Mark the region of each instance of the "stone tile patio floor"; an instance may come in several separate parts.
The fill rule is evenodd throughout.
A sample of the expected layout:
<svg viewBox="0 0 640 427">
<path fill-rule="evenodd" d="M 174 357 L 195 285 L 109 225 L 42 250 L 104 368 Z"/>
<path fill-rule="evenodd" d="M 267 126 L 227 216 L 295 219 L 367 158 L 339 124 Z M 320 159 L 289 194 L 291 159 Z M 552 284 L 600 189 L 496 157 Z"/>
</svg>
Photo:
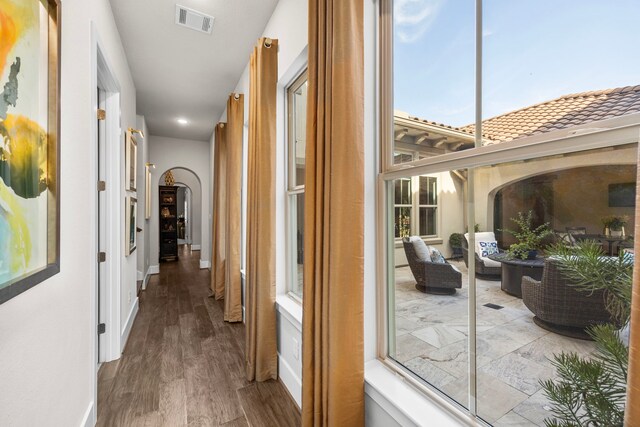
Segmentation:
<svg viewBox="0 0 640 427">
<path fill-rule="evenodd" d="M 554 353 L 574 352 L 587 357 L 596 349 L 592 342 L 565 337 L 542 329 L 533 322 L 533 315 L 519 298 L 508 295 L 500 289 L 500 281 L 477 279 L 476 287 L 477 309 L 477 385 L 478 395 L 477 408 L 479 416 L 494 426 L 521 426 L 544 425 L 544 419 L 551 416 L 548 403 L 538 381 L 555 377 L 555 370 L 551 363 Z M 468 302 L 467 269 L 462 261 L 450 261 L 463 272 L 463 287 L 451 296 L 425 294 L 415 290 L 415 280 L 408 266 L 396 268 L 396 325 L 396 360 L 458 402 L 467 405 L 468 385 Z M 504 307 L 500 309 L 484 307 L 487 302 Z"/>
</svg>

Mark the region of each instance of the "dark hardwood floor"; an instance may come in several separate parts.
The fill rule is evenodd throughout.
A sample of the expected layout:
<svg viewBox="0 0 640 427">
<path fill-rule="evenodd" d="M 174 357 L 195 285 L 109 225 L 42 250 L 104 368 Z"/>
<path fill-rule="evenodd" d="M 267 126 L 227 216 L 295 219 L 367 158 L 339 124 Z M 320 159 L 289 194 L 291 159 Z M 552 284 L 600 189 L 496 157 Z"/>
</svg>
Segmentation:
<svg viewBox="0 0 640 427">
<path fill-rule="evenodd" d="M 198 269 L 199 252 L 190 253 L 187 246 L 181 248 L 179 262 L 161 264 L 161 273 L 150 279 L 146 290 L 140 293 L 140 309 L 122 357 L 118 360 L 104 364 L 99 371 L 98 386 L 98 426 L 148 426 L 234 426 L 300 426 L 299 410 L 282 384 L 277 381 L 250 383 L 246 381 L 244 365 L 245 327 L 241 324 L 230 324 L 223 321 L 223 302 L 208 298 L 210 271 Z"/>
</svg>

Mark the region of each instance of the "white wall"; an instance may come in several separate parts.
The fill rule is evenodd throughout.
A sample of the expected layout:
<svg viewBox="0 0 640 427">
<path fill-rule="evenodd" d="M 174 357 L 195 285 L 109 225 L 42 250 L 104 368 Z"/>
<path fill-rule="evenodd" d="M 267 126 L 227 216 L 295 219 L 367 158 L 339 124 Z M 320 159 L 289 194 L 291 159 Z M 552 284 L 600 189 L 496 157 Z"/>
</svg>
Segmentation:
<svg viewBox="0 0 640 427">
<path fill-rule="evenodd" d="M 210 210 L 211 203 L 210 170 L 210 161 L 211 155 L 209 142 L 160 137 L 151 135 L 149 139 L 149 161 L 157 166 L 152 172 L 152 214 L 150 224 L 150 265 L 155 269 L 158 265 L 159 252 L 158 221 L 158 199 L 157 194 L 160 175 L 170 169 L 181 168 L 187 169 L 195 173 L 200 181 L 202 196 L 200 210 L 201 218 L 206 219 L 201 222 L 200 240 L 201 244 L 200 263 L 201 268 L 206 268 L 210 266 L 211 233 Z M 196 233 L 192 233 L 194 240 Z"/>
<path fill-rule="evenodd" d="M 95 312 L 95 275 L 96 271 L 95 222 L 96 184 L 94 180 L 96 151 L 90 142 L 94 140 L 95 107 L 92 102 L 96 89 L 92 80 L 92 20 L 122 89 L 122 106 L 121 124 L 123 128 L 135 125 L 135 90 L 112 15 L 108 0 L 66 0 L 62 2 L 61 91 L 61 194 L 61 273 L 0 306 L 0 426 L 80 426 L 86 419 L 94 420 L 95 378 L 96 361 L 95 356 L 96 331 Z M 135 285 L 135 257 L 123 261 L 122 286 Z"/>
<path fill-rule="evenodd" d="M 143 230 L 138 234 L 137 251 L 137 280 L 145 280 L 148 273 L 149 263 L 149 243 L 150 231 L 148 228 L 150 224 L 149 220 L 145 219 L 145 212 L 146 188 L 145 184 L 146 174 L 146 170 L 145 166 L 149 158 L 149 135 L 144 116 L 138 115 L 136 118 L 136 128 L 144 131 L 145 139 L 136 134 L 136 139 L 138 143 L 137 196 L 138 204 L 138 212 L 137 216 L 138 226 Z"/>
</svg>

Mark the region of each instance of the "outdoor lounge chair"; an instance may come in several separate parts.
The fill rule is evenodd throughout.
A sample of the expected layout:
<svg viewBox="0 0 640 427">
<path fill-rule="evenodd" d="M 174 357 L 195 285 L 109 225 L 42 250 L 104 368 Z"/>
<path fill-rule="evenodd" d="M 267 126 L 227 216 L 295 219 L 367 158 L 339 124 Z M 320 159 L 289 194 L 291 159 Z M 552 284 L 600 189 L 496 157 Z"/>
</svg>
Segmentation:
<svg viewBox="0 0 640 427">
<path fill-rule="evenodd" d="M 501 275 L 501 266 L 499 262 L 480 257 L 476 250 L 475 253 L 475 263 L 476 275 L 485 277 L 489 279 L 500 279 Z M 475 235 L 476 241 L 482 240 L 491 241 L 496 241 L 494 232 L 477 232 Z M 465 233 L 462 244 L 463 258 L 466 266 L 468 267 L 468 258 L 469 254 L 468 239 L 468 233 Z"/>
<path fill-rule="evenodd" d="M 605 296 L 603 291 L 588 292 L 579 290 L 566 279 L 558 267 L 557 260 L 550 258 L 545 260 L 542 280 L 538 281 L 526 276 L 522 278 L 522 298 L 525 305 L 535 316 L 533 319 L 536 324 L 544 329 L 563 335 L 575 338 L 590 339 L 584 330 L 587 326 L 613 322 L 610 314 L 605 308 Z"/>
<path fill-rule="evenodd" d="M 428 256 L 431 252 L 430 248 L 418 237 L 410 238 L 406 237 L 402 239 L 404 248 L 408 263 L 416 281 L 416 289 L 422 292 L 434 294 L 454 294 L 456 290 L 462 287 L 462 274 L 456 267 L 446 262 L 432 262 Z M 420 257 L 413 244 L 423 245 Z"/>
</svg>

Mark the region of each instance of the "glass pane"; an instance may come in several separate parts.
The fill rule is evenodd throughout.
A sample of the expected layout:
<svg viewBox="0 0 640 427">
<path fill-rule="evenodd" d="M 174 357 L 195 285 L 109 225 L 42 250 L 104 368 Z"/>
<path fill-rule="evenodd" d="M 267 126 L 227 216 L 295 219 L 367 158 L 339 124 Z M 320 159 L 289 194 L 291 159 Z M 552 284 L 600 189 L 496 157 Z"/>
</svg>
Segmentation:
<svg viewBox="0 0 640 427">
<path fill-rule="evenodd" d="M 436 227 L 436 207 L 420 207 L 419 212 L 419 234 L 422 236 L 432 236 L 437 234 Z"/>
<path fill-rule="evenodd" d="M 402 178 L 395 181 L 395 204 L 402 205 L 409 205 L 412 203 L 411 190 L 411 178 Z"/>
<path fill-rule="evenodd" d="M 394 154 L 394 164 L 399 164 L 403 163 L 410 162 L 413 160 L 413 154 L 410 153 L 396 152 Z"/>
<path fill-rule="evenodd" d="M 540 381 L 552 380 L 557 386 L 562 378 L 551 362 L 562 352 L 571 352 L 588 361 L 593 358 L 596 345 L 587 334 L 590 324 L 610 324 L 615 331 L 625 322 L 615 318 L 605 303 L 604 290 L 617 282 L 630 293 L 631 287 L 630 271 L 633 263 L 617 256 L 632 251 L 632 235 L 635 223 L 636 144 L 611 149 L 586 151 L 520 162 L 499 164 L 475 169 L 475 219 L 483 232 L 476 233 L 477 252 L 481 258 L 477 263 L 477 408 L 479 416 L 489 423 L 499 425 L 506 421 L 518 420 L 529 425 L 545 426 L 545 419 L 553 418 L 551 409 L 553 405 Z M 566 269 L 568 264 L 595 280 L 591 283 L 600 290 L 593 291 L 582 288 Z M 487 252 L 490 241 L 495 241 L 498 248 L 510 252 L 491 256 Z M 592 241 L 590 252 L 581 247 L 586 241 Z M 578 377 L 574 370 L 569 369 L 572 377 Z M 610 368 L 605 368 L 604 374 L 611 374 Z M 597 381 L 606 384 L 601 375 Z"/>
<path fill-rule="evenodd" d="M 464 171 L 456 175 L 448 172 L 434 174 L 440 185 L 441 201 L 447 208 L 439 233 L 445 238 L 445 242 L 428 246 L 423 240 L 409 243 L 395 239 L 389 246 L 388 264 L 390 272 L 388 296 L 389 302 L 389 355 L 403 366 L 465 407 L 468 405 L 469 371 L 468 348 L 468 274 L 463 258 L 461 238 L 464 231 Z M 425 222 L 418 227 L 421 234 L 436 234 L 435 208 L 420 207 L 418 217 Z M 410 218 L 412 212 L 406 207 L 388 206 L 394 209 L 394 218 L 388 227 L 394 227 L 394 236 L 399 237 L 406 234 L 399 232 L 404 219 Z M 436 264 L 431 262 L 431 249 L 436 249 L 448 260 L 438 259 Z M 388 194 L 389 204 L 395 200 L 394 194 Z M 395 191 L 396 186 L 389 184 L 388 191 Z M 420 246 L 423 250 L 418 252 L 414 245 Z M 411 228 L 407 224 L 403 230 Z"/>
<path fill-rule="evenodd" d="M 419 190 L 419 205 L 437 205 L 437 178 L 435 177 L 420 176 L 419 179 L 420 183 Z"/>
<path fill-rule="evenodd" d="M 411 215 L 412 207 L 395 207 L 395 237 L 398 238 L 403 237 L 407 237 L 411 235 Z"/>
<path fill-rule="evenodd" d="M 305 168 L 306 114 L 308 84 L 305 76 L 304 80 L 296 82 L 290 89 L 290 99 L 292 103 L 289 107 L 292 113 L 290 117 L 291 122 L 289 128 L 291 133 L 290 138 L 290 144 L 293 144 L 289 152 L 293 159 L 293 170 L 291 171 L 290 184 L 293 187 L 304 185 Z"/>
<path fill-rule="evenodd" d="M 290 264 L 292 270 L 290 273 L 290 291 L 294 294 L 301 298 L 303 294 L 303 274 L 304 252 L 304 193 L 290 196 L 291 205 L 290 216 L 291 214 L 290 222 L 292 235 L 290 237 L 292 245 Z"/>
<path fill-rule="evenodd" d="M 473 133 L 461 128 L 474 122 L 475 64 L 475 0 L 441 1 L 419 1 L 395 0 L 394 5 L 393 39 L 394 147 L 417 152 L 424 157 L 430 157 L 453 151 L 457 151 L 474 146 Z"/>
</svg>

